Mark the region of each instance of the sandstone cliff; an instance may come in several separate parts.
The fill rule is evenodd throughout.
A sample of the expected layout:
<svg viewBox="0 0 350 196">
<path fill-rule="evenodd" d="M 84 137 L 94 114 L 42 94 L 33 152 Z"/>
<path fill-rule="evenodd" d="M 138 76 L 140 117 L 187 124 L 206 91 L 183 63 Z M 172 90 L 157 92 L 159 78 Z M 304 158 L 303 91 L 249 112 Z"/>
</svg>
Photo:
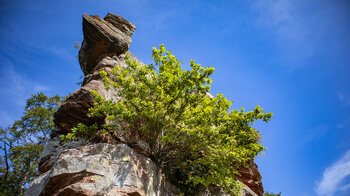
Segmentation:
<svg viewBox="0 0 350 196">
<path fill-rule="evenodd" d="M 83 141 L 60 144 L 57 136 L 67 133 L 80 122 L 89 125 L 96 123 L 104 123 L 104 118 L 92 119 L 87 117 L 88 110 L 95 102 L 89 90 L 95 90 L 101 95 L 108 99 L 116 99 L 116 92 L 104 88 L 103 82 L 99 75 L 100 71 L 105 70 L 108 74 L 115 65 L 125 66 L 124 57 L 127 53 L 132 60 L 142 63 L 128 50 L 131 43 L 131 37 L 135 29 L 134 25 L 120 16 L 109 14 L 103 19 L 98 16 L 83 15 L 83 27 L 84 39 L 79 54 L 79 61 L 85 77 L 81 88 L 70 95 L 55 114 L 55 123 L 57 130 L 51 135 L 52 139 L 46 146 L 39 161 L 38 176 L 31 185 L 26 194 L 31 196 L 36 195 L 130 195 L 135 196 L 140 195 L 180 195 L 180 191 L 168 181 L 158 168 L 147 155 L 148 148 L 132 133 L 123 138 L 119 138 L 117 133 L 111 136 L 95 138 L 98 143 Z M 261 176 L 254 161 L 250 161 L 248 168 L 240 168 L 241 175 L 237 178 L 246 185 L 242 191 L 242 195 L 262 196 L 263 190 L 261 182 Z M 220 190 L 215 187 L 209 187 L 198 192 L 198 195 L 223 195 Z"/>
</svg>

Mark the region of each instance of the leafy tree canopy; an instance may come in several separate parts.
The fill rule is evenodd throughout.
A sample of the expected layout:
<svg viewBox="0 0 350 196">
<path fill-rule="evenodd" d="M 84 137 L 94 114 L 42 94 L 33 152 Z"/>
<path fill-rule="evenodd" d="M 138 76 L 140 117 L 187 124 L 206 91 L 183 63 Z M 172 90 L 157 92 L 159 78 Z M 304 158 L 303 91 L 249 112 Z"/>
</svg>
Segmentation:
<svg viewBox="0 0 350 196">
<path fill-rule="evenodd" d="M 214 97 L 209 94 L 212 81 L 210 77 L 215 68 L 205 68 L 191 60 L 190 62 L 191 70 L 182 70 L 181 62 L 162 45 L 159 49 L 153 48 L 153 57 L 156 64 L 143 65 L 131 60 L 127 55 L 125 59 L 127 67 L 118 66 L 109 73 L 103 71 L 99 74 L 103 77 L 106 89 L 116 89 L 119 99 L 115 100 L 107 99 L 99 95 L 96 91 L 92 91 L 97 102 L 94 107 L 90 109 L 89 117 L 99 117 L 106 116 L 108 124 L 103 126 L 108 135 L 117 129 L 120 138 L 127 138 L 127 133 L 137 133 L 138 137 L 149 145 L 151 152 L 151 157 L 178 187 L 182 188 L 184 192 L 189 193 L 199 186 L 215 185 L 220 187 L 226 192 L 232 194 L 238 194 L 241 187 L 235 177 L 238 173 L 238 167 L 242 166 L 250 159 L 254 159 L 264 148 L 261 143 L 261 134 L 251 126 L 257 120 L 268 122 L 273 113 L 262 113 L 263 109 L 257 105 L 254 110 L 245 112 L 244 108 L 229 110 L 232 102 L 227 100 L 221 93 Z M 89 127 L 80 124 L 73 132 L 62 138 L 67 140 L 81 137 L 89 133 L 87 137 L 91 137 L 96 132 L 97 126 Z"/>
<path fill-rule="evenodd" d="M 35 172 L 37 171 L 37 163 L 44 145 L 45 145 L 54 126 L 53 119 L 53 114 L 57 109 L 62 100 L 59 96 L 49 97 L 42 93 L 35 94 L 37 95 L 32 95 L 27 101 L 23 115 L 21 119 L 16 121 L 12 125 L 7 128 L 0 128 L 0 189 L 0 195 L 23 195 L 26 189 L 35 176 Z"/>
<path fill-rule="evenodd" d="M 271 192 L 266 192 L 262 195 L 265 196 L 281 196 L 281 192 L 277 194 L 275 194 Z"/>
</svg>

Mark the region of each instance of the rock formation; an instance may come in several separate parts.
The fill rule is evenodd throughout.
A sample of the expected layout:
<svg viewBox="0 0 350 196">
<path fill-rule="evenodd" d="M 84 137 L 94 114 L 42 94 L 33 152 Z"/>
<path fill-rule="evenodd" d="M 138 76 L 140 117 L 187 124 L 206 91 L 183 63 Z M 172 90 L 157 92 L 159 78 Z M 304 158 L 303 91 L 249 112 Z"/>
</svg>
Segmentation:
<svg viewBox="0 0 350 196">
<path fill-rule="evenodd" d="M 239 180 L 246 185 L 259 196 L 263 195 L 264 191 L 261 179 L 262 178 L 257 165 L 254 161 L 250 160 L 249 162 L 248 160 L 248 167 L 241 167 L 239 168 L 240 176 L 237 176 L 238 181 Z"/>
<path fill-rule="evenodd" d="M 47 145 L 41 157 L 38 170 L 41 175 L 32 182 L 31 188 L 27 191 L 26 195 L 122 195 L 138 196 L 147 195 L 180 195 L 178 189 L 166 181 L 164 176 L 159 171 L 157 166 L 147 157 L 136 152 L 126 144 L 111 145 L 106 143 L 90 144 L 84 144 L 84 142 L 73 142 L 60 146 L 58 141 L 50 141 Z"/>
<path fill-rule="evenodd" d="M 92 16 L 83 14 L 83 27 L 84 39 L 79 54 L 79 61 L 85 77 L 81 88 L 70 95 L 54 115 L 57 128 L 51 135 L 52 139 L 46 146 L 39 160 L 38 177 L 34 180 L 27 192 L 27 196 L 46 195 L 124 195 L 135 196 L 152 195 L 163 196 L 180 195 L 180 191 L 167 180 L 148 156 L 147 146 L 137 139 L 134 133 L 129 133 L 127 141 L 123 140 L 116 135 L 98 139 L 98 144 L 83 140 L 70 142 L 66 144 L 60 144 L 58 136 L 69 132 L 80 123 L 88 125 L 95 123 L 104 123 L 104 118 L 87 118 L 88 109 L 96 102 L 89 91 L 94 90 L 107 99 L 117 99 L 116 92 L 112 89 L 107 91 L 99 74 L 103 69 L 109 74 L 115 65 L 126 66 L 124 57 L 127 53 L 132 60 L 142 64 L 128 49 L 131 43 L 131 37 L 135 29 L 134 25 L 120 16 L 109 14 L 103 19 L 98 16 Z M 263 195 L 263 188 L 261 182 L 261 176 L 254 161 L 250 161 L 248 168 L 240 168 L 241 176 L 236 177 L 246 185 L 242 190 L 242 195 L 249 196 Z M 224 195 L 221 190 L 215 187 L 208 187 L 198 192 L 198 195 Z"/>
</svg>

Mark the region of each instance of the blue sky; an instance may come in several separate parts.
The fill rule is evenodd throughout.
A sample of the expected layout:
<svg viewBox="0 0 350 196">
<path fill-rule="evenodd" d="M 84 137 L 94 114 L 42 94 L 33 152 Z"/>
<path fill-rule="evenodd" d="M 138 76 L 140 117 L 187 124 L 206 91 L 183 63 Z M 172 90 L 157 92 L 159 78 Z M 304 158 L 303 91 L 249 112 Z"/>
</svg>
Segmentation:
<svg viewBox="0 0 350 196">
<path fill-rule="evenodd" d="M 275 192 L 281 192 L 284 196 L 341 195 L 350 195 L 350 78 L 350 2 L 345 0 L 294 0 L 202 1 L 196 0 L 160 1 L 123 0 L 77 1 L 3 0 L 0 4 L 0 93 L 0 126 L 5 127 L 21 116 L 26 100 L 31 94 L 42 91 L 49 95 L 66 95 L 80 88 L 75 84 L 82 73 L 76 58 L 77 52 L 73 47 L 73 41 L 82 42 L 82 13 L 104 16 L 109 12 L 120 15 L 136 25 L 136 30 L 132 38 L 133 42 L 129 50 L 145 63 L 152 63 L 151 48 L 162 43 L 187 66 L 190 59 L 205 66 L 214 66 L 216 70 L 213 76 L 212 94 L 222 93 L 229 99 L 234 101 L 233 107 L 251 109 L 260 104 L 267 112 L 273 112 L 274 116 L 269 124 L 259 123 L 255 126 L 263 132 L 263 143 L 267 148 L 264 156 L 257 159 L 265 190 Z"/>
</svg>

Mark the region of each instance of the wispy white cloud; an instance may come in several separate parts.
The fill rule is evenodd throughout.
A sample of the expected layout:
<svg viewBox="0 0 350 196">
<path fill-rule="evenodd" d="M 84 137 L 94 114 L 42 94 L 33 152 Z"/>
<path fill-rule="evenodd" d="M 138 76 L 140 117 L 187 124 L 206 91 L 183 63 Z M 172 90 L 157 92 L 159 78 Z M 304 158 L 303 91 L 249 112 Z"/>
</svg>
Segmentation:
<svg viewBox="0 0 350 196">
<path fill-rule="evenodd" d="M 293 11 L 294 9 L 292 3 L 288 0 L 260 0 L 254 2 L 256 3 L 252 6 L 260 12 L 260 16 L 262 16 L 261 20 L 257 21 L 261 24 L 266 25 L 283 25 L 292 23 L 296 22 L 295 15 L 294 17 Z"/>
<path fill-rule="evenodd" d="M 44 92 L 50 90 L 50 89 L 47 85 L 41 84 L 28 78 L 27 76 L 16 71 L 14 65 L 7 59 L 1 56 L 0 57 L 0 85 L 0 91 L 2 92 L 2 96 L 0 98 L 1 103 L 0 104 L 0 114 L 1 118 L 0 122 L 0 126 L 8 126 L 8 124 L 12 122 L 19 117 L 20 113 L 21 114 L 26 103 L 26 99 L 32 94 L 40 92 Z"/>
<path fill-rule="evenodd" d="M 347 118 L 341 122 L 337 124 L 337 128 L 342 129 L 348 127 L 350 123 L 350 117 Z"/>
<path fill-rule="evenodd" d="M 45 85 L 41 84 L 38 83 L 29 79 L 24 75 L 17 72 L 16 71 L 14 67 L 11 63 L 8 63 L 6 67 L 4 67 L 0 68 L 1 77 L 0 79 L 0 83 L 5 84 L 7 84 L 1 87 L 0 88 L 4 95 L 5 95 L 9 96 L 10 100 L 21 106 L 24 105 L 26 98 L 31 94 L 49 90 L 49 87 Z"/>
<path fill-rule="evenodd" d="M 5 128 L 9 125 L 14 122 L 15 119 L 10 116 L 6 111 L 1 111 L 0 109 L 0 117 L 1 115 L 0 122 L 0 127 Z"/>
<path fill-rule="evenodd" d="M 350 188 L 350 184 L 344 185 L 342 185 L 342 181 L 347 177 L 350 176 L 350 149 L 343 157 L 334 163 L 325 170 L 323 174 L 322 181 L 318 182 L 315 188 L 316 193 L 321 196 L 330 196 L 334 195 L 337 191 L 345 191 L 349 189 Z"/>
<path fill-rule="evenodd" d="M 328 125 L 323 124 L 319 125 L 307 130 L 310 130 L 305 135 L 303 139 L 301 139 L 301 143 L 303 144 L 308 142 L 313 141 L 313 140 L 322 138 L 327 132 L 329 129 Z"/>
<path fill-rule="evenodd" d="M 342 106 L 350 106 L 350 95 L 342 93 L 343 92 L 338 92 L 337 96 L 338 96 L 339 101 L 340 101 Z"/>
<path fill-rule="evenodd" d="M 272 37 L 276 42 L 278 47 L 284 58 L 295 61 L 302 61 L 306 59 L 311 56 L 314 52 L 314 47 L 312 41 L 312 34 L 311 29 L 307 26 L 308 18 L 303 17 L 303 13 L 300 12 L 295 4 L 295 1 L 285 0 L 258 0 L 253 4 L 253 8 L 257 11 L 258 14 L 256 20 L 257 25 L 266 29 L 267 31 L 272 33 L 274 37 Z M 302 63 L 298 63 L 299 66 L 304 64 Z"/>
<path fill-rule="evenodd" d="M 345 191 L 349 189 L 350 189 L 350 183 L 348 184 L 347 184 L 341 187 L 340 190 Z"/>
<path fill-rule="evenodd" d="M 294 142 L 294 146 L 292 146 L 296 149 L 301 150 L 305 148 L 305 146 L 312 144 L 313 142 L 322 140 L 327 134 L 329 131 L 330 130 L 329 125 L 325 124 L 321 124 L 314 126 L 310 127 L 308 126 L 303 128 L 303 133 L 302 137 L 298 140 Z"/>
</svg>

